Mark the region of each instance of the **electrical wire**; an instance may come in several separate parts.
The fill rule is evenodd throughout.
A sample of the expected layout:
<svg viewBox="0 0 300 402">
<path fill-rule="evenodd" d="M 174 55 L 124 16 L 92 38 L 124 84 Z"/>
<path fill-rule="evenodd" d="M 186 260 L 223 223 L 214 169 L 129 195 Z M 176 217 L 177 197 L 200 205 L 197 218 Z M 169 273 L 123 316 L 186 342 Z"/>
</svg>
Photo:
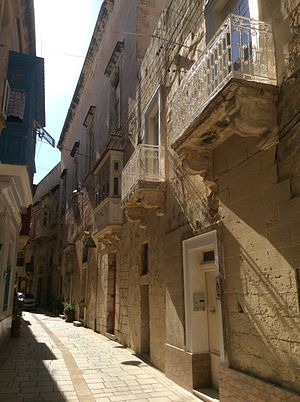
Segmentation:
<svg viewBox="0 0 300 402">
<path fill-rule="evenodd" d="M 182 36 L 184 31 L 186 28 L 186 19 L 191 23 L 193 30 L 197 30 L 199 18 L 197 14 L 196 7 L 199 6 L 197 0 L 194 1 L 194 5 L 190 14 L 192 17 L 188 18 L 185 12 L 188 0 L 182 3 L 181 9 L 175 10 L 170 4 L 169 6 L 161 17 L 166 26 L 166 19 L 169 19 L 169 12 L 174 13 L 185 18 L 185 22 L 177 25 L 173 24 L 171 31 L 168 32 L 161 30 L 162 33 L 165 33 L 165 37 L 154 34 L 149 35 L 145 34 L 140 34 L 132 32 L 113 31 L 112 33 L 122 33 L 130 35 L 132 34 L 138 36 L 147 36 L 152 37 L 153 41 L 149 43 L 148 50 L 151 45 L 153 46 L 156 39 L 165 42 L 165 45 L 161 45 L 156 54 L 156 55 L 161 57 L 161 63 L 155 63 L 156 68 L 151 70 L 150 76 L 140 77 L 138 85 L 141 91 L 137 91 L 137 96 L 134 108 L 123 122 L 123 126 L 128 127 L 133 117 L 137 116 L 137 121 L 141 121 L 143 113 L 149 100 L 149 91 L 151 87 L 154 91 L 160 84 L 164 82 L 174 61 L 174 57 L 171 56 L 171 60 L 165 60 L 168 58 L 167 51 L 172 47 L 188 48 L 190 47 L 172 39 L 175 37 L 177 38 Z M 77 151 L 76 155 L 87 158 L 91 156 Z M 136 143 L 140 135 L 137 128 L 134 138 Z M 156 77 L 159 85 L 154 85 L 153 80 L 149 77 Z M 60 151 L 67 151 L 71 152 L 71 150 L 63 146 Z M 139 110 L 138 104 L 142 104 L 143 106 L 141 110 Z M 160 54 L 164 47 L 164 54 L 160 56 Z M 139 127 L 141 123 L 137 123 L 137 127 Z M 68 57 L 73 55 L 64 54 Z M 100 60 L 98 56 L 96 60 Z M 141 72 L 141 64 L 139 70 Z M 105 61 L 108 60 L 100 58 Z M 203 14 L 203 10 L 200 14 Z M 175 53 L 176 51 L 171 52 Z"/>
</svg>

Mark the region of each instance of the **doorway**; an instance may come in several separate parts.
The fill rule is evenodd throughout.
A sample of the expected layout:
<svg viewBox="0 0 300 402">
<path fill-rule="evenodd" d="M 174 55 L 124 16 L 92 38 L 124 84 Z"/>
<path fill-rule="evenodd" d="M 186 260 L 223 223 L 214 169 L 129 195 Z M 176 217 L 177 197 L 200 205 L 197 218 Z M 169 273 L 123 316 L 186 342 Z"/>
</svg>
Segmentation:
<svg viewBox="0 0 300 402">
<path fill-rule="evenodd" d="M 36 296 L 37 304 L 40 308 L 41 304 L 42 288 L 42 277 L 39 276 L 37 280 L 37 285 Z"/>
<path fill-rule="evenodd" d="M 108 268 L 107 291 L 107 313 L 106 332 L 113 335 L 115 334 L 115 326 L 116 304 L 116 254 L 111 252 L 108 256 Z"/>
<path fill-rule="evenodd" d="M 141 354 L 146 357 L 146 359 L 150 360 L 150 317 L 149 294 L 149 285 L 142 285 L 141 288 Z"/>
<path fill-rule="evenodd" d="M 218 391 L 219 379 L 219 365 L 225 361 L 224 353 L 220 285 L 220 279 L 217 240 L 217 235 L 216 230 L 208 233 L 194 237 L 183 242 L 183 257 L 185 304 L 186 332 L 186 350 L 194 355 L 194 360 L 198 362 L 193 367 L 193 388 L 213 388 Z M 208 360 L 209 364 L 205 364 Z"/>
</svg>

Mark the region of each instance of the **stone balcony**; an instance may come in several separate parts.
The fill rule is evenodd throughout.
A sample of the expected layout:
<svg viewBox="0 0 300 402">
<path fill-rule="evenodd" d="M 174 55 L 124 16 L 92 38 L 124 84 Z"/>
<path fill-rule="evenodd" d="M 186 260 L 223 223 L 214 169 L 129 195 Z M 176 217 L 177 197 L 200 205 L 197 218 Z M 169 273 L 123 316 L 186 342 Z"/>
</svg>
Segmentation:
<svg viewBox="0 0 300 402">
<path fill-rule="evenodd" d="M 36 241 L 42 240 L 50 236 L 51 236 L 51 231 L 48 225 L 43 225 L 41 221 L 36 221 L 36 223 L 33 230 L 32 239 Z"/>
<path fill-rule="evenodd" d="M 94 209 L 93 216 L 93 234 L 97 237 L 102 236 L 105 234 L 111 233 L 119 230 L 122 224 L 123 213 L 122 213 L 120 197 L 107 197 Z"/>
<path fill-rule="evenodd" d="M 132 220 L 143 220 L 140 216 L 141 209 L 156 209 L 157 213 L 161 214 L 164 208 L 165 191 L 164 189 L 165 177 L 164 162 L 165 164 L 164 148 L 157 145 L 139 144 L 132 156 L 124 168 L 122 174 L 122 186 L 121 199 L 122 205 L 126 210 L 127 217 L 132 216 Z"/>
<path fill-rule="evenodd" d="M 201 56 L 193 65 L 179 86 L 173 98 L 173 108 L 172 129 L 170 135 L 171 145 L 180 156 L 187 171 L 191 173 L 200 173 L 205 176 L 210 169 L 212 150 L 234 133 L 244 137 L 260 137 L 259 145 L 261 149 L 266 149 L 277 141 L 277 116 L 276 103 L 278 90 L 277 85 L 274 47 L 271 26 L 263 22 L 235 15 L 229 15 Z"/>
</svg>

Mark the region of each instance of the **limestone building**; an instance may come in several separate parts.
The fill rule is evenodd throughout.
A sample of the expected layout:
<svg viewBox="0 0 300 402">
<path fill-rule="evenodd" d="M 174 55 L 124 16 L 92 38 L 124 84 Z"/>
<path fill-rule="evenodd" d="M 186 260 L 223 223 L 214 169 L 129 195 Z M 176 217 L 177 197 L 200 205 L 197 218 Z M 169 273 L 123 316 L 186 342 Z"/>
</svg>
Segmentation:
<svg viewBox="0 0 300 402">
<path fill-rule="evenodd" d="M 22 247 L 24 238 L 19 238 L 21 226 L 21 215 L 32 202 L 32 181 L 35 168 L 34 160 L 36 136 L 36 127 L 43 127 L 45 118 L 44 113 L 44 92 L 43 59 L 35 57 L 35 33 L 33 0 L 3 0 L 0 4 L 0 142 L 0 299 L 0 341 L 2 341 L 9 332 L 11 316 L 17 257 L 17 250 Z"/>
<path fill-rule="evenodd" d="M 136 99 L 136 116 L 131 134 L 135 140 L 135 151 L 122 171 L 122 207 L 129 221 L 123 225 L 121 239 L 121 259 L 127 272 L 129 285 L 128 318 L 132 345 L 140 352 L 147 352 L 154 364 L 164 370 L 169 377 L 188 389 L 219 388 L 220 401 L 262 400 L 299 400 L 299 287 L 297 223 L 299 219 L 298 176 L 299 153 L 297 95 L 299 61 L 297 25 L 299 21 L 299 2 L 277 2 L 268 7 L 268 1 L 172 1 L 163 13 L 141 66 L 139 88 Z"/>
<path fill-rule="evenodd" d="M 38 184 L 33 198 L 30 235 L 30 239 L 26 248 L 25 259 L 25 271 L 30 280 L 30 286 L 28 290 L 34 294 L 36 298 L 38 306 L 49 309 L 52 307 L 53 299 L 59 296 L 61 292 L 61 280 L 59 260 L 59 243 L 60 239 L 59 208 L 60 190 L 59 186 L 60 180 L 60 162 Z"/>
<path fill-rule="evenodd" d="M 300 386 L 299 245 L 299 50 L 299 0 L 272 2 L 272 9 L 267 0 L 174 0 L 163 3 L 148 0 L 124 2 L 104 1 L 87 56 L 59 142 L 62 153 L 61 181 L 62 243 L 62 276 L 65 290 L 64 297 L 76 305 L 77 317 L 87 326 L 119 341 L 144 356 L 176 382 L 191 391 L 210 388 L 218 390 L 220 401 L 299 401 Z M 157 22 L 153 17 L 163 12 Z"/>
<path fill-rule="evenodd" d="M 128 322 L 125 309 L 120 306 L 121 301 L 117 287 L 117 267 L 122 263 L 117 258 L 117 241 L 123 220 L 123 213 L 121 207 L 121 173 L 123 168 L 124 152 L 128 154 L 133 148 L 129 134 L 129 118 L 139 82 L 138 77 L 138 70 L 156 24 L 166 2 L 156 0 L 121 2 L 106 0 L 102 5 L 80 77 L 65 122 L 58 145 L 61 152 L 61 201 L 60 210 L 62 218 L 61 262 L 62 260 L 63 296 L 64 300 L 75 304 L 77 317 L 88 326 L 103 333 L 118 334 L 126 343 Z M 120 317 L 115 319 L 115 313 Z"/>
</svg>

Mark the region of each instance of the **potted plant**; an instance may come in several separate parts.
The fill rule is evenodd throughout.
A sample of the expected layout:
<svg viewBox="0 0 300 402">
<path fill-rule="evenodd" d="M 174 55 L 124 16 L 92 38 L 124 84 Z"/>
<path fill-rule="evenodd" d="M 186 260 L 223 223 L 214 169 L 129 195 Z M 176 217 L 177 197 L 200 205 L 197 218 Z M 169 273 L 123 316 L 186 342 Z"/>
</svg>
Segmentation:
<svg viewBox="0 0 300 402">
<path fill-rule="evenodd" d="M 11 337 L 19 337 L 20 335 L 22 317 L 23 305 L 22 301 L 18 299 L 17 295 L 15 293 L 14 298 L 12 314 Z"/>
<path fill-rule="evenodd" d="M 75 310 L 75 306 L 73 304 L 66 302 L 68 303 L 65 303 L 64 307 L 65 321 L 68 322 L 73 322 L 74 320 Z"/>
</svg>

